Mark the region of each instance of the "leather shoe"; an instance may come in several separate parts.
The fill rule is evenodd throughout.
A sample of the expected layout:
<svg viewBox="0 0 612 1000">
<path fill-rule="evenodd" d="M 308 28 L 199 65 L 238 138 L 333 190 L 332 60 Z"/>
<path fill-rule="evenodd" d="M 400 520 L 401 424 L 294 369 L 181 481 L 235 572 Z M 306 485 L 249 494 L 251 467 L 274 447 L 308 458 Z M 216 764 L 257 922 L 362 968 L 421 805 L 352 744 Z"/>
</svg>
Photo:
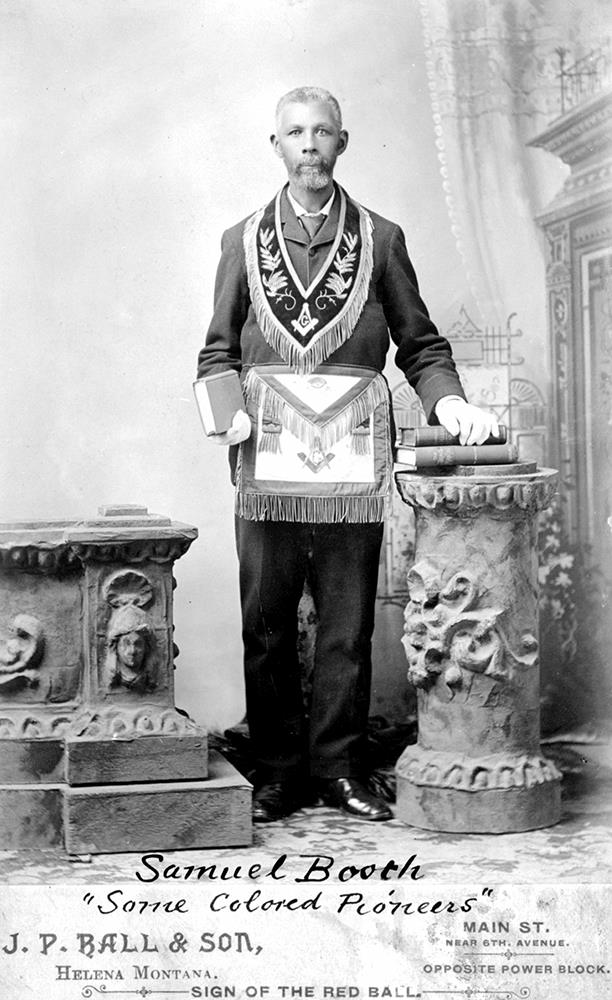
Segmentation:
<svg viewBox="0 0 612 1000">
<path fill-rule="evenodd" d="M 319 784 L 320 795 L 325 804 L 339 809 L 361 819 L 373 821 L 381 821 L 393 818 L 393 813 L 383 800 L 370 792 L 355 778 L 347 777 L 321 780 Z"/>
<path fill-rule="evenodd" d="M 300 809 L 302 804 L 298 794 L 290 785 L 280 781 L 263 784 L 255 791 L 253 798 L 252 818 L 254 823 L 265 823 L 277 821 Z"/>
</svg>

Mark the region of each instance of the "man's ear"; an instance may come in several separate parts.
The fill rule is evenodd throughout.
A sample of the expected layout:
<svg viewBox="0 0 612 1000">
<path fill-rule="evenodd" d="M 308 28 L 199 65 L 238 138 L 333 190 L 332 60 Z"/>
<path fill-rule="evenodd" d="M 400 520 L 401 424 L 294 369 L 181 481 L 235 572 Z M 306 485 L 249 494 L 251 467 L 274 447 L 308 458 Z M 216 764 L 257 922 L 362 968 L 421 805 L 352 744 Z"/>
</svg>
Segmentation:
<svg viewBox="0 0 612 1000">
<path fill-rule="evenodd" d="M 282 152 L 280 148 L 276 134 L 272 134 L 270 137 L 270 142 L 273 148 L 276 155 L 282 158 Z"/>
<path fill-rule="evenodd" d="M 337 155 L 341 155 L 346 149 L 348 145 L 349 137 L 349 133 L 345 129 L 341 129 L 339 133 L 339 139 L 338 146 Z"/>
</svg>

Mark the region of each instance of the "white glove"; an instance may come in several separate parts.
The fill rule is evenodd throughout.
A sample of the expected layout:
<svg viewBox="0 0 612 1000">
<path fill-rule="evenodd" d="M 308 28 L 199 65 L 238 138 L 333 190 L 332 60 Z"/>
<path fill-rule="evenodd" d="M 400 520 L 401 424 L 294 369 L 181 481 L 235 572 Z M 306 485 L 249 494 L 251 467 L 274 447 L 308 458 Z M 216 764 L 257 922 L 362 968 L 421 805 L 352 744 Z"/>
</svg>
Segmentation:
<svg viewBox="0 0 612 1000">
<path fill-rule="evenodd" d="M 447 396 L 441 398 L 435 405 L 435 413 L 441 425 L 453 435 L 459 435 L 460 445 L 478 445 L 483 443 L 490 435 L 499 433 L 498 422 L 493 414 L 467 402 L 458 396 Z"/>
<path fill-rule="evenodd" d="M 219 434 L 209 435 L 208 439 L 218 445 L 236 445 L 248 439 L 251 433 L 251 421 L 247 413 L 242 410 L 238 410 L 234 416 L 231 426 L 226 432 Z"/>
</svg>

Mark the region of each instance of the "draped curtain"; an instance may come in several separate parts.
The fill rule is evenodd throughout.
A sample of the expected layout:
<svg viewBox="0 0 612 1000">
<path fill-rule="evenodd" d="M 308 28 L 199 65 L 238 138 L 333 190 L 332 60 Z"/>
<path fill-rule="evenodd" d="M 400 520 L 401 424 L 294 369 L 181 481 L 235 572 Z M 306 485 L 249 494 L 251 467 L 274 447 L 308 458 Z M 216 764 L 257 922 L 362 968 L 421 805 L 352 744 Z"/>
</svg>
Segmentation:
<svg viewBox="0 0 612 1000">
<path fill-rule="evenodd" d="M 510 312 L 517 311 L 522 328 L 545 336 L 544 262 L 540 236 L 534 217 L 562 184 L 565 169 L 551 161 L 553 176 L 542 172 L 542 153 L 529 148 L 527 142 L 560 113 L 557 47 L 564 46 L 575 52 L 588 44 L 581 34 L 579 5 L 553 0 L 420 0 L 432 111 L 443 184 L 453 233 L 464 263 L 468 286 L 486 322 L 503 324 Z"/>
</svg>

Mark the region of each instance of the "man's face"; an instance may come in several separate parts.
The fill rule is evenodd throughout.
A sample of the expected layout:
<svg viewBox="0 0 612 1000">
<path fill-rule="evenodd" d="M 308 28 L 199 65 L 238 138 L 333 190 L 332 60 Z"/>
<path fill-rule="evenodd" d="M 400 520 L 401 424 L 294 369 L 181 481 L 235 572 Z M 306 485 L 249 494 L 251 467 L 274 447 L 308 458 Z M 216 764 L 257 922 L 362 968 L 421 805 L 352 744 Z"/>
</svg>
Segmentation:
<svg viewBox="0 0 612 1000">
<path fill-rule="evenodd" d="M 299 186 L 309 190 L 320 190 L 326 187 L 332 179 L 336 158 L 345 150 L 348 140 L 348 135 L 345 130 L 338 129 L 330 106 L 325 103 L 308 102 L 287 104 L 283 107 L 277 125 L 278 133 L 270 137 L 275 151 L 284 161 L 289 177 Z"/>
</svg>

